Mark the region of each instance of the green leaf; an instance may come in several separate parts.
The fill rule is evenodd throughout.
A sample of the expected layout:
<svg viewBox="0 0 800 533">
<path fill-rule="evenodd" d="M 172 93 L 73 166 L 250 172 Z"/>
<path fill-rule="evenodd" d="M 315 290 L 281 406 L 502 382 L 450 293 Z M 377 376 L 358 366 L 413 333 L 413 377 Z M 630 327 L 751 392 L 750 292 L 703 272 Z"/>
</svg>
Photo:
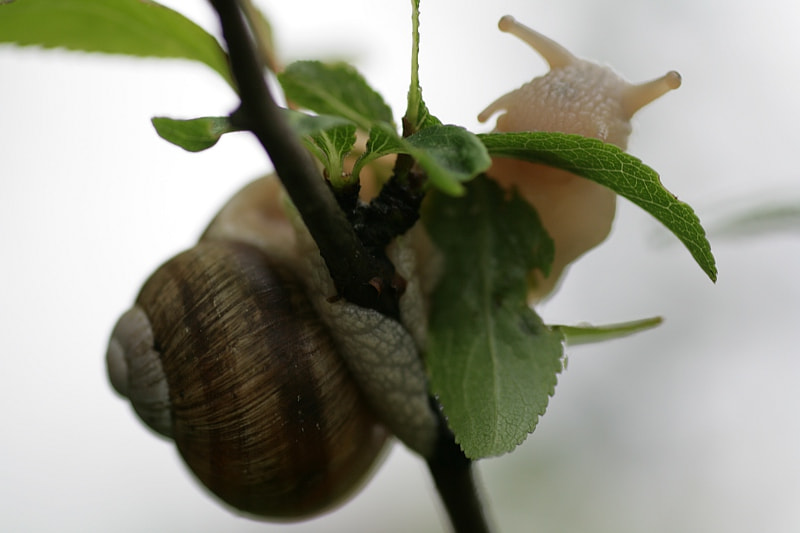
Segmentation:
<svg viewBox="0 0 800 533">
<path fill-rule="evenodd" d="M 361 169 L 371 162 L 380 157 L 391 154 L 407 153 L 414 149 L 400 137 L 391 125 L 383 123 L 378 123 L 369 130 L 369 135 L 364 152 L 355 163 L 352 172 L 354 176 L 359 176 Z"/>
<path fill-rule="evenodd" d="M 466 455 L 474 459 L 501 454 L 512 450 L 533 431 L 540 416 L 544 413 L 562 367 L 563 348 L 561 334 L 547 327 L 526 302 L 526 281 L 528 272 L 535 267 L 546 271 L 553 259 L 553 243 L 542 227 L 536 212 L 515 194 L 510 198 L 493 182 L 482 176 L 466 184 L 466 196 L 452 197 L 434 191 L 426 202 L 423 221 L 445 258 L 445 268 L 432 300 L 428 348 L 426 355 L 433 393 L 439 398 L 449 425 Z"/>
<path fill-rule="evenodd" d="M 338 187 L 350 184 L 350 177 L 343 176 L 343 160 L 351 151 L 356 141 L 356 126 L 351 121 L 337 116 L 327 115 L 312 115 L 288 109 L 284 111 L 287 120 L 298 136 L 302 137 L 305 145 L 324 166 L 333 186 Z"/>
<path fill-rule="evenodd" d="M 659 326 L 664 320 L 660 317 L 653 317 L 629 322 L 598 326 L 586 325 L 571 326 L 561 325 L 550 325 L 552 329 L 562 334 L 568 346 L 601 342 L 624 337 L 649 329 Z"/>
<path fill-rule="evenodd" d="M 227 117 L 205 117 L 184 120 L 165 117 L 153 117 L 151 121 L 159 136 L 171 143 L 191 152 L 199 152 L 214 146 L 223 134 L 240 130 L 234 127 Z"/>
<path fill-rule="evenodd" d="M 420 37 L 419 30 L 419 16 L 420 0 L 412 0 L 412 37 L 411 60 L 411 77 L 409 89 L 407 97 L 407 108 L 404 117 L 406 126 L 403 127 L 410 129 L 409 134 L 416 132 L 419 128 L 421 120 L 420 114 L 427 114 L 427 109 L 424 105 L 421 94 L 421 87 L 419 83 L 419 60 L 418 62 Z"/>
<path fill-rule="evenodd" d="M 424 128 L 404 140 L 414 148 L 410 153 L 426 171 L 429 179 L 434 186 L 449 194 L 460 195 L 463 189 L 460 184 L 470 180 L 490 167 L 491 160 L 487 151 L 477 136 L 461 127 L 450 125 L 441 125 Z"/>
<path fill-rule="evenodd" d="M 223 134 L 242 130 L 233 126 L 229 117 L 204 117 L 192 119 L 174 119 L 166 117 L 153 117 L 151 121 L 160 136 L 166 140 L 191 152 L 198 152 L 209 148 L 215 145 Z M 320 135 L 327 131 L 342 127 L 355 129 L 351 122 L 341 118 L 327 115 L 311 115 L 287 109 L 283 111 L 290 125 L 300 137 L 306 137 L 309 142 L 314 142 L 312 137 Z M 324 161 L 324 157 L 320 157 L 320 161 Z"/>
<path fill-rule="evenodd" d="M 352 149 L 356 141 L 356 125 L 349 124 L 311 134 L 305 138 L 307 146 L 312 149 L 323 164 L 333 187 L 338 188 L 349 184 L 350 180 L 343 175 L 343 161 Z"/>
<path fill-rule="evenodd" d="M 419 0 L 412 0 L 412 38 L 411 61 L 411 78 L 407 100 L 407 108 L 404 117 L 404 131 L 407 136 L 428 127 L 442 124 L 439 120 L 430 113 L 422 98 L 422 90 L 419 81 L 419 45 L 420 41 L 419 28 L 419 8 L 420 4 Z"/>
<path fill-rule="evenodd" d="M 222 76 L 229 85 L 235 87 L 228 66 L 226 55 L 215 38 L 196 24 L 177 12 L 154 2 L 141 0 L 13 0 L 9 2 L 0 2 L 0 42 L 22 45 L 38 45 L 46 48 L 61 47 L 72 50 L 149 57 L 190 59 L 206 64 Z"/>
<path fill-rule="evenodd" d="M 353 125 L 351 121 L 337 116 L 325 115 L 311 115 L 301 112 L 288 109 L 284 109 L 284 115 L 289 123 L 297 135 L 303 137 L 342 126 Z"/>
<path fill-rule="evenodd" d="M 545 164 L 566 170 L 607 187 L 636 204 L 656 218 L 678 237 L 712 281 L 716 281 L 717 271 L 714 258 L 704 230 L 698 218 L 690 206 L 680 201 L 663 186 L 657 173 L 638 159 L 613 146 L 596 139 L 567 134 L 544 132 L 525 132 L 521 133 L 497 133 L 478 135 L 493 157 L 507 157 Z"/>
<path fill-rule="evenodd" d="M 800 234 L 800 199 L 784 199 L 784 200 L 752 205 L 748 208 L 723 218 L 711 226 L 710 233 L 716 237 L 734 237 L 759 236 L 782 233 L 795 234 Z"/>
<path fill-rule="evenodd" d="M 304 108 L 322 114 L 334 115 L 349 120 L 367 132 L 377 122 L 392 123 L 392 112 L 381 96 L 369 86 L 363 77 L 351 66 L 343 63 L 327 64 L 317 61 L 301 61 L 290 64 L 278 77 L 287 99 Z"/>
<path fill-rule="evenodd" d="M 430 126 L 404 139 L 386 124 L 378 124 L 371 129 L 366 151 L 354 170 L 354 174 L 367 163 L 374 159 L 388 154 L 399 153 L 410 154 L 426 172 L 431 184 L 438 189 L 450 195 L 460 195 L 464 193 L 463 184 L 488 169 L 491 163 L 488 153 L 478 138 L 473 134 L 460 126 L 446 125 Z"/>
<path fill-rule="evenodd" d="M 392 127 L 387 124 L 377 124 L 370 129 L 365 153 L 363 158 L 371 160 L 385 155 L 399 153 L 409 153 L 414 148 L 404 140 Z"/>
</svg>

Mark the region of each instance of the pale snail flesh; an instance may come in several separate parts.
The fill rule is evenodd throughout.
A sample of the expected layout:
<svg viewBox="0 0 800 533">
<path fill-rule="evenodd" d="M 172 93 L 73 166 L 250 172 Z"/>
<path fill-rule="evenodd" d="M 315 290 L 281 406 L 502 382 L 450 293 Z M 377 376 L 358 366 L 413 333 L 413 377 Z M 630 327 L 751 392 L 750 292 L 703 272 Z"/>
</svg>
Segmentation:
<svg viewBox="0 0 800 533">
<path fill-rule="evenodd" d="M 630 84 L 608 68 L 578 58 L 552 40 L 517 22 L 513 17 L 505 16 L 499 21 L 499 28 L 520 38 L 540 53 L 550 66 L 548 73 L 497 99 L 477 116 L 483 123 L 498 111 L 505 111 L 498 117 L 495 130 L 502 132 L 539 131 L 568 133 L 597 138 L 625 150 L 631 130 L 630 119 L 641 108 L 681 84 L 680 74 L 672 70 L 660 78 L 638 85 Z M 535 207 L 545 228 L 555 243 L 555 257 L 549 276 L 545 278 L 539 270 L 532 273 L 528 297 L 530 304 L 540 300 L 553 290 L 567 265 L 604 240 L 610 232 L 615 212 L 616 194 L 609 189 L 568 172 L 541 165 L 506 158 L 494 158 L 488 175 L 505 188 L 515 188 L 523 198 Z"/>
<path fill-rule="evenodd" d="M 196 246 L 164 263 L 145 283 L 133 308 L 122 316 L 113 331 L 107 354 L 108 373 L 117 392 L 129 398 L 136 412 L 151 428 L 172 439 L 192 472 L 215 494 L 241 512 L 277 520 L 304 519 L 332 508 L 365 483 L 383 455 L 388 436 L 392 433 L 424 456 L 432 449 L 439 422 L 430 407 L 424 370 L 413 337 L 397 322 L 343 301 L 331 301 L 334 289 L 316 248 L 300 222 L 287 215 L 278 179 L 272 176 L 254 181 L 234 196 L 213 220 Z M 413 275 L 398 260 L 398 271 L 413 279 Z"/>
</svg>

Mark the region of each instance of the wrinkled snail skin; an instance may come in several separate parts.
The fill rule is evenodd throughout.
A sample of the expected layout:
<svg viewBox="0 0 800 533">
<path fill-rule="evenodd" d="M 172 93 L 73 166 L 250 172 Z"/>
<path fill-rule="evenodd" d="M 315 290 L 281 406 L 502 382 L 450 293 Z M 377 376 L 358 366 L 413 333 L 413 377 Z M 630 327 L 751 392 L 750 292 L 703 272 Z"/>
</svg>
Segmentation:
<svg viewBox="0 0 800 533">
<path fill-rule="evenodd" d="M 141 419 L 157 432 L 173 440 L 187 465 L 207 488 L 238 511 L 272 520 L 306 519 L 342 503 L 367 481 L 384 455 L 385 444 L 392 434 L 425 457 L 433 450 L 439 422 L 429 403 L 426 376 L 415 338 L 398 322 L 335 297 L 335 289 L 314 242 L 286 202 L 278 180 L 271 175 L 248 184 L 219 211 L 196 246 L 167 261 L 146 281 L 133 307 L 122 316 L 113 330 L 107 353 L 108 374 L 115 389 L 128 398 Z M 414 276 L 413 251 L 395 242 L 393 253 L 400 275 Z M 409 315 L 425 313 L 414 281 L 404 307 Z M 424 343 L 424 329 L 417 326 L 416 339 Z"/>
<path fill-rule="evenodd" d="M 673 70 L 660 78 L 638 85 L 628 83 L 608 68 L 578 58 L 558 44 L 507 16 L 500 19 L 499 28 L 520 38 L 541 54 L 551 67 L 548 73 L 500 97 L 479 114 L 479 120 L 484 122 L 497 112 L 503 112 L 497 119 L 495 132 L 543 131 L 568 133 L 597 138 L 625 150 L 631 130 L 630 119 L 639 109 L 667 92 L 680 86 L 681 76 Z M 494 158 L 488 175 L 508 190 L 513 188 L 536 209 L 546 230 L 554 240 L 555 256 L 550 275 L 545 278 L 539 271 L 533 272 L 528 297 L 530 304 L 540 300 L 553 290 L 567 265 L 605 239 L 610 231 L 615 212 L 616 195 L 611 190 L 568 172 L 538 164 L 503 158 Z"/>
</svg>

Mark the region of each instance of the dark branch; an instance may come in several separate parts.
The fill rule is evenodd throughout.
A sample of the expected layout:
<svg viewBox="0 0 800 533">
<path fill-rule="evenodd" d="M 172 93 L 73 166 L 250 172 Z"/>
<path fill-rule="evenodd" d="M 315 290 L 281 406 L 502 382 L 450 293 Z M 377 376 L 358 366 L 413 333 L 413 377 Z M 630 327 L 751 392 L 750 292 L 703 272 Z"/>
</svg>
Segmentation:
<svg viewBox="0 0 800 533">
<path fill-rule="evenodd" d="M 461 451 L 452 440 L 441 441 L 434 456 L 428 459 L 428 467 L 449 517 L 454 531 L 458 533 L 489 533 L 490 529 L 487 517 L 484 512 L 484 507 L 479 496 L 477 483 L 474 477 L 474 463 L 465 457 Z"/>
<path fill-rule="evenodd" d="M 399 315 L 398 306 L 399 293 L 395 290 L 394 267 L 387 259 L 370 255 L 362 244 L 322 178 L 313 160 L 284 118 L 280 107 L 276 104 L 264 79 L 258 53 L 238 0 L 210 0 L 220 19 L 223 35 L 228 47 L 232 72 L 240 93 L 241 105 L 231 117 L 236 125 L 252 132 L 267 152 L 279 177 L 319 248 L 340 296 L 356 304 L 373 309 L 396 319 Z"/>
<path fill-rule="evenodd" d="M 435 399 L 430 398 L 431 407 L 440 415 L 439 434 L 433 454 L 426 459 L 429 470 L 446 510 L 454 531 L 458 533 L 491 533 L 490 523 L 480 497 L 479 484 L 475 476 L 473 461 L 465 456 L 462 449 L 456 442 L 443 417 L 440 404 Z"/>
<path fill-rule="evenodd" d="M 318 170 L 313 160 L 285 120 L 264 79 L 257 49 L 238 0 L 210 0 L 220 19 L 224 38 L 227 44 L 232 72 L 240 93 L 241 105 L 231 117 L 237 126 L 253 132 L 270 157 L 278 175 L 318 246 L 340 295 L 350 301 L 396 319 L 399 315 L 398 301 L 403 286 L 395 277 L 394 267 L 378 248 L 413 225 L 421 201 L 424 176 L 414 175 L 412 159 L 400 156 L 395 170 L 398 181 L 372 209 L 358 215 L 377 225 L 386 224 L 388 220 L 370 220 L 371 217 L 393 216 L 388 233 L 379 233 L 367 236 L 374 254 L 366 248 Z M 478 494 L 472 470 L 472 462 L 464 456 L 440 416 L 441 428 L 436 450 L 427 462 L 456 533 L 487 533 L 489 529 Z M 392 213 L 393 209 L 401 207 L 400 213 Z"/>
<path fill-rule="evenodd" d="M 351 212 L 351 221 L 357 234 L 362 242 L 373 254 L 384 249 L 394 238 L 407 232 L 417 221 L 420 217 L 420 209 L 424 194 L 420 188 L 409 187 L 395 176 L 383 185 L 377 197 L 368 204 L 359 204 Z"/>
</svg>

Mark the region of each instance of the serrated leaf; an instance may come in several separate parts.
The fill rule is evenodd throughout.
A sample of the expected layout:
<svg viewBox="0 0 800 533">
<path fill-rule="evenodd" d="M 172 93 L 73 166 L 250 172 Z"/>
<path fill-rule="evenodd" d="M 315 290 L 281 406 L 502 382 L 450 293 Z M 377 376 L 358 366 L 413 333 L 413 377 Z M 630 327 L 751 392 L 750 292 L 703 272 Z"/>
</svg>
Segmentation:
<svg viewBox="0 0 800 533">
<path fill-rule="evenodd" d="M 542 227 L 535 210 L 515 195 L 510 198 L 492 181 L 480 177 L 466 184 L 466 196 L 451 197 L 435 191 L 427 201 L 423 220 L 437 246 L 445 256 L 445 268 L 432 300 L 428 348 L 426 355 L 432 390 L 441 403 L 449 425 L 467 456 L 473 459 L 506 453 L 520 444 L 535 427 L 540 416 L 544 413 L 562 367 L 563 346 L 560 334 L 548 328 L 526 303 L 526 275 L 533 268 L 548 269 L 553 257 L 553 243 Z"/>
<path fill-rule="evenodd" d="M 490 167 L 491 160 L 487 151 L 479 139 L 473 134 L 461 127 L 450 125 L 438 125 L 425 128 L 404 139 L 416 149 L 411 154 L 426 171 L 432 184 L 441 190 L 450 194 L 460 194 L 461 183 L 467 182 Z"/>
<path fill-rule="evenodd" d="M 204 117 L 192 119 L 174 119 L 166 117 L 153 117 L 151 121 L 159 136 L 171 143 L 191 152 L 199 152 L 214 146 L 223 134 L 240 130 L 233 126 L 228 117 Z"/>
<path fill-rule="evenodd" d="M 411 82 L 408 88 L 408 103 L 404 117 L 404 134 L 410 135 L 431 126 L 438 126 L 443 123 L 437 118 L 433 116 L 422 98 L 422 88 L 419 82 L 419 0 L 411 0 Z"/>
<path fill-rule="evenodd" d="M 345 184 L 349 181 L 343 177 L 343 161 L 352 149 L 356 141 L 356 125 L 350 124 L 339 126 L 312 134 L 305 138 L 307 146 L 313 142 L 312 149 L 323 164 L 333 186 L 338 187 Z"/>
<path fill-rule="evenodd" d="M 287 99 L 302 107 L 317 113 L 337 116 L 349 120 L 368 132 L 375 122 L 392 123 L 392 112 L 381 96 L 369 86 L 363 77 L 351 66 L 343 63 L 327 64 L 317 61 L 299 61 L 289 65 L 278 77 Z"/>
<path fill-rule="evenodd" d="M 343 180 L 343 161 L 352 149 L 356 141 L 356 126 L 350 121 L 340 117 L 329 115 L 309 115 L 305 113 L 286 109 L 285 114 L 290 125 L 301 138 L 306 146 L 324 166 L 331 181 L 335 187 L 347 182 L 349 180 Z"/>
<path fill-rule="evenodd" d="M 664 320 L 660 317 L 652 317 L 644 319 L 622 323 L 610 324 L 598 326 L 586 325 L 569 326 L 565 325 L 550 325 L 552 329 L 562 334 L 568 346 L 601 342 L 620 338 L 624 337 L 659 326 Z"/>
<path fill-rule="evenodd" d="M 198 61 L 210 67 L 222 76 L 229 85 L 235 87 L 228 66 L 226 55 L 215 38 L 184 16 L 162 5 L 147 0 L 14 0 L 0 3 L 0 42 L 22 45 L 38 45 L 46 48 L 61 47 L 72 50 L 144 57 L 177 58 Z"/>
<path fill-rule="evenodd" d="M 419 0 L 412 0 L 412 38 L 411 61 L 411 79 L 407 99 L 407 108 L 404 117 L 404 134 L 409 135 L 428 127 L 442 124 L 439 120 L 431 114 L 422 98 L 422 90 L 419 81 L 419 47 L 420 43 L 419 26 Z"/>
<path fill-rule="evenodd" d="M 416 131 L 420 131 L 427 128 L 434 126 L 442 125 L 442 122 L 438 118 L 431 114 L 426 104 L 421 98 L 421 91 L 420 96 L 419 105 L 417 113 L 417 122 Z"/>
<path fill-rule="evenodd" d="M 690 206 L 680 201 L 661 184 L 658 174 L 638 159 L 611 145 L 595 139 L 566 134 L 545 132 L 526 132 L 522 133 L 494 133 L 477 135 L 493 157 L 506 157 L 544 164 L 564 169 L 605 186 L 631 201 L 652 215 L 677 236 L 711 280 L 716 282 L 717 272 L 714 258 L 704 230 L 698 218 Z"/>
<path fill-rule="evenodd" d="M 488 169 L 491 163 L 488 153 L 476 136 L 462 127 L 450 125 L 437 125 L 428 127 L 404 139 L 386 124 L 378 124 L 371 129 L 366 151 L 359 162 L 354 173 L 369 161 L 388 154 L 399 153 L 411 155 L 426 172 L 432 186 L 450 195 L 461 195 L 464 191 L 462 184 Z"/>
<path fill-rule="evenodd" d="M 343 159 L 345 155 L 350 152 L 356 141 L 356 128 L 353 124 L 340 126 L 311 134 L 310 136 L 315 142 L 325 153 L 331 159 Z"/>
<path fill-rule="evenodd" d="M 406 142 L 392 127 L 387 124 L 377 124 L 370 129 L 366 148 L 365 157 L 372 159 L 390 154 L 399 153 L 407 153 L 414 148 Z"/>
<path fill-rule="evenodd" d="M 364 153 L 359 157 L 354 166 L 352 172 L 354 176 L 358 176 L 362 168 L 380 157 L 391 154 L 407 153 L 411 148 L 394 129 L 390 124 L 380 123 L 375 125 L 370 129 Z"/>
</svg>

